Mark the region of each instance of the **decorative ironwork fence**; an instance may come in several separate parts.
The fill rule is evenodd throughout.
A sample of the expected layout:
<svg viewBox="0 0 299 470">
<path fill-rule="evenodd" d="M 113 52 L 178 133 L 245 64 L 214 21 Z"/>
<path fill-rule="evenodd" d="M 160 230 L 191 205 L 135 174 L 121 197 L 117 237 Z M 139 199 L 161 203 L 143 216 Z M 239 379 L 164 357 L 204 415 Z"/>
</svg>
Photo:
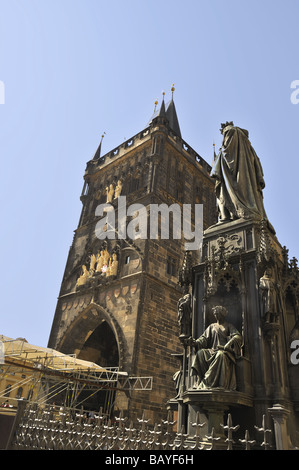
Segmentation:
<svg viewBox="0 0 299 470">
<path fill-rule="evenodd" d="M 236 449 L 250 450 L 257 447 L 267 450 L 271 448 L 270 439 L 272 432 L 266 425 L 264 419 L 261 427 L 255 426 L 256 432 L 261 433 L 261 443 L 257 444 L 255 440 L 251 439 L 247 429 L 243 439 L 233 439 L 233 433 L 238 430 L 239 426 L 233 426 L 231 415 L 228 415 L 227 424 L 222 427 L 227 436 L 223 438 L 216 435 L 214 429 L 208 434 L 204 434 L 204 446 L 202 429 L 206 423 L 200 423 L 198 414 L 196 422 L 191 425 L 195 428 L 195 435 L 189 436 L 182 427 L 179 433 L 174 431 L 175 421 L 171 421 L 171 415 L 169 411 L 167 419 L 159 424 L 151 425 L 144 415 L 135 423 L 130 422 L 124 417 L 122 411 L 113 423 L 100 409 L 99 413 L 88 413 L 81 410 L 62 408 L 56 410 L 53 406 L 48 404 L 41 407 L 31 403 L 21 403 L 8 444 L 7 449 L 18 450 L 107 450 L 150 450 L 155 451 L 212 450 L 219 447 L 220 441 L 223 449 L 232 450 Z"/>
</svg>

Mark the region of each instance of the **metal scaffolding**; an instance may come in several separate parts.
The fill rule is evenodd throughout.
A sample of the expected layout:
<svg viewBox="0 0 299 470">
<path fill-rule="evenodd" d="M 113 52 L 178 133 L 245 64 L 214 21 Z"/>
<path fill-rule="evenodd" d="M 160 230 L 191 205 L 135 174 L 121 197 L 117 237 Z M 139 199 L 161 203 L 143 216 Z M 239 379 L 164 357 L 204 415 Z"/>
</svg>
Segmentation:
<svg viewBox="0 0 299 470">
<path fill-rule="evenodd" d="M 118 367 L 103 367 L 94 363 L 79 359 L 73 354 L 67 355 L 52 349 L 31 345 L 24 339 L 13 339 L 0 335 L 0 381 L 12 375 L 14 376 L 14 383 L 10 391 L 12 392 L 21 387 L 28 386 L 30 390 L 29 399 L 40 405 L 54 401 L 56 397 L 64 396 L 65 404 L 70 407 L 82 405 L 80 401 L 80 396 L 84 390 L 84 401 L 101 391 L 106 392 L 106 401 L 111 402 L 112 393 L 116 391 L 152 390 L 152 377 L 130 377 L 125 371 L 120 371 Z M 0 399 L 5 398 L 5 392 L 0 397 Z"/>
</svg>

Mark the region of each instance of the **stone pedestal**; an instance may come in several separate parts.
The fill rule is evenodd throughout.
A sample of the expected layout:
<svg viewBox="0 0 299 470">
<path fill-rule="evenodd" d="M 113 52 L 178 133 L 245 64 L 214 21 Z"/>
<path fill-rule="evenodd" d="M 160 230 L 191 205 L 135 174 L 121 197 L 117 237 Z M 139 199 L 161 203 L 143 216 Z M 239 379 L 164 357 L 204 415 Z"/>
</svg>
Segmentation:
<svg viewBox="0 0 299 470">
<path fill-rule="evenodd" d="M 290 439 L 287 430 L 286 421 L 289 414 L 289 411 L 279 404 L 275 404 L 272 408 L 269 408 L 269 411 L 273 419 L 274 423 L 275 442 L 277 450 L 291 450 L 292 448 L 290 443 Z"/>
<path fill-rule="evenodd" d="M 206 421 L 207 427 L 202 429 L 202 435 L 211 433 L 213 428 L 217 436 L 225 437 L 223 429 L 225 414 L 231 407 L 242 407 L 240 406 L 252 407 L 253 404 L 252 399 L 249 395 L 239 392 L 214 389 L 208 390 L 188 390 L 183 396 L 183 403 L 188 405 L 190 419 L 188 423 L 188 434 L 191 436 L 195 434 L 194 428 L 192 427 L 195 420 L 196 414 L 199 410 L 202 419 L 202 423 Z"/>
<path fill-rule="evenodd" d="M 181 409 L 184 409 L 186 426 L 189 436 L 194 436 L 194 425 L 198 411 L 202 422 L 206 422 L 206 427 L 199 430 L 202 439 L 213 431 L 220 437 L 225 437 L 223 431 L 224 420 L 228 413 L 233 416 L 234 425 L 240 425 L 242 440 L 247 429 L 251 436 L 259 442 L 255 426 L 262 422 L 264 416 L 270 413 L 278 447 L 283 448 L 288 445 L 285 432 L 287 420 L 293 419 L 292 429 L 296 428 L 299 417 L 275 405 L 279 403 L 288 403 L 289 410 L 297 410 L 295 396 L 296 388 L 293 383 L 288 360 L 288 336 L 299 313 L 292 313 L 290 305 L 296 305 L 296 299 L 287 305 L 287 297 L 295 288 L 299 290 L 299 275 L 296 263 L 288 263 L 286 251 L 280 244 L 266 221 L 238 220 L 227 223 L 217 224 L 204 232 L 201 258 L 199 264 L 193 267 L 192 288 L 192 337 L 198 339 L 209 325 L 215 321 L 212 312 L 213 307 L 217 305 L 225 307 L 228 312 L 227 319 L 243 336 L 242 357 L 236 360 L 235 369 L 237 387 L 235 391 L 211 389 L 207 390 L 193 388 L 194 382 L 193 378 L 186 374 L 184 392 L 181 396 Z M 276 302 L 270 302 L 269 312 L 262 296 L 261 279 L 270 267 L 272 271 L 276 298 Z M 188 370 L 190 371 L 196 349 L 190 348 Z"/>
</svg>

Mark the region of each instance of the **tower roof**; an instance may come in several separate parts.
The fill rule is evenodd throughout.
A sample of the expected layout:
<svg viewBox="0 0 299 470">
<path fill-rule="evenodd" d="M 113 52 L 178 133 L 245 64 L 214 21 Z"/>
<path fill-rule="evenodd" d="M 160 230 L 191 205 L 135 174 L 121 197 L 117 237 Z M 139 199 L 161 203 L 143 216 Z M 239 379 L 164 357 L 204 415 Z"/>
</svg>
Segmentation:
<svg viewBox="0 0 299 470">
<path fill-rule="evenodd" d="M 96 152 L 93 158 L 93 160 L 98 160 L 101 156 L 101 150 L 102 142 L 104 137 L 105 131 L 104 133 L 101 137 L 101 140 Z"/>
<path fill-rule="evenodd" d="M 180 137 L 181 137 L 181 133 L 178 119 L 174 102 L 173 97 L 172 97 L 171 101 L 167 104 L 166 109 L 166 116 L 169 122 L 169 125 L 172 130 Z"/>
<path fill-rule="evenodd" d="M 173 131 L 180 137 L 181 137 L 181 133 L 178 119 L 175 104 L 173 98 L 173 93 L 174 89 L 172 86 L 172 97 L 171 99 L 167 104 L 165 107 L 164 96 L 164 92 L 163 94 L 163 98 L 160 109 L 156 109 L 157 101 L 155 103 L 155 109 L 153 114 L 149 122 L 149 125 L 155 118 L 160 117 L 166 117 L 168 121 L 170 129 Z"/>
</svg>

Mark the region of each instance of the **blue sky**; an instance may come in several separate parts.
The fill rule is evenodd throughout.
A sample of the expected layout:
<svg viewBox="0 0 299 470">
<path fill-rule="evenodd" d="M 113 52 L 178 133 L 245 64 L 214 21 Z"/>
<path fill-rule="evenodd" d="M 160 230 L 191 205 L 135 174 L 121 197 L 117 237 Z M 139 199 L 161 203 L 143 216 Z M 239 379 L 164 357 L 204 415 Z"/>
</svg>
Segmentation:
<svg viewBox="0 0 299 470">
<path fill-rule="evenodd" d="M 274 226 L 280 243 L 289 247 L 290 257 L 299 256 L 297 245 L 298 215 L 297 177 L 299 169 L 299 106 L 291 103 L 291 82 L 299 79 L 298 58 L 299 30 L 298 26 L 299 0 L 270 1 L 170 0 L 0 0 L 0 82 L 5 86 L 5 103 L 0 105 L 1 213 L 0 247 L 1 251 L 1 334 L 15 338 L 24 337 L 31 343 L 43 346 L 47 344 L 68 252 L 81 212 L 80 198 L 86 162 L 92 158 L 104 131 L 103 154 L 112 149 L 144 128 L 153 112 L 155 98 L 161 102 L 163 89 L 169 100 L 171 84 L 175 83 L 175 101 L 183 139 L 211 164 L 214 140 L 217 150 L 221 144 L 220 123 L 229 120 L 249 131 L 251 142 L 262 162 L 266 184 L 264 200 L 269 219 Z"/>
</svg>

